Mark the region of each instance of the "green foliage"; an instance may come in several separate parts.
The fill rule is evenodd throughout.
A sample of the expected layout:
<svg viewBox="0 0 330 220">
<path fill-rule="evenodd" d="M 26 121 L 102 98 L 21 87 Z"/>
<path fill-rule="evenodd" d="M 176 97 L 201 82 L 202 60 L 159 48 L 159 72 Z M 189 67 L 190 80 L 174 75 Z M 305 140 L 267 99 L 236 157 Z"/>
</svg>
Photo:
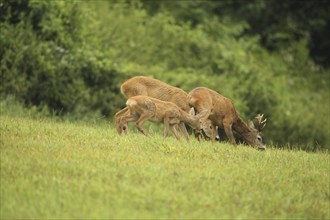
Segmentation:
<svg viewBox="0 0 330 220">
<path fill-rule="evenodd" d="M 207 219 L 229 218 L 256 219 L 260 218 L 291 219 L 303 218 L 314 219 L 329 219 L 329 155 L 325 152 L 309 153 L 297 150 L 293 151 L 270 148 L 263 152 L 239 145 L 235 147 L 227 144 L 213 144 L 206 142 L 199 144 L 195 138 L 189 143 L 184 141 L 179 142 L 173 137 L 164 138 L 156 133 L 147 138 L 133 131 L 129 136 L 119 136 L 109 124 L 86 125 L 78 123 L 60 123 L 52 120 L 15 118 L 1 115 L 0 168 L 1 198 L 0 219 L 22 218 L 26 219 L 47 218 L 65 219 L 70 218 L 101 219 Z"/>
<path fill-rule="evenodd" d="M 79 117 L 93 113 L 111 117 L 118 110 L 124 106 L 125 99 L 120 93 L 120 84 L 133 75 L 144 75 L 154 77 L 181 88 L 188 92 L 197 86 L 205 86 L 215 90 L 232 99 L 239 113 L 246 119 L 253 119 L 257 113 L 264 113 L 270 119 L 264 134 L 269 143 L 284 145 L 288 143 L 296 144 L 305 149 L 329 148 L 329 120 L 319 120 L 319 118 L 329 119 L 329 70 L 315 64 L 310 57 L 310 39 L 307 34 L 292 38 L 301 25 L 297 25 L 295 31 L 288 31 L 288 27 L 273 26 L 263 32 L 256 31 L 255 26 L 259 18 L 263 17 L 264 9 L 270 7 L 271 3 L 250 0 L 248 10 L 243 13 L 256 16 L 237 19 L 232 19 L 231 15 L 236 15 L 230 8 L 241 3 L 236 2 L 208 1 L 182 1 L 156 4 L 150 1 L 33 1 L 17 1 L 0 1 L 0 63 L 0 93 L 2 100 L 12 96 L 27 106 L 43 109 L 47 108 L 51 115 L 63 115 L 70 114 Z M 267 41 L 272 42 L 273 37 L 275 50 L 266 50 L 262 42 Z M 320 33 L 326 21 L 321 17 L 310 21 L 314 24 L 320 23 Z M 271 19 L 271 11 L 267 18 Z M 295 12 L 300 12 L 301 6 Z M 268 19 L 262 25 L 269 23 Z"/>
<path fill-rule="evenodd" d="M 328 40 L 330 23 L 330 6 L 327 0 L 308 1 L 299 1 L 295 0 L 291 1 L 263 0 L 247 0 L 243 2 L 237 1 L 214 1 L 210 0 L 200 1 L 166 1 L 154 2 L 147 0 L 142 0 L 144 6 L 150 14 L 166 11 L 175 17 L 178 22 L 188 22 L 195 26 L 199 24 L 208 24 L 211 18 L 216 17 L 223 21 L 246 22 L 249 26 L 241 35 L 251 36 L 260 35 L 260 42 L 263 46 L 272 51 L 276 51 L 289 46 L 294 42 L 307 37 L 308 43 L 307 47 L 313 60 L 322 66 L 329 67 L 330 63 L 330 56 L 328 52 L 330 49 L 330 44 Z"/>
</svg>

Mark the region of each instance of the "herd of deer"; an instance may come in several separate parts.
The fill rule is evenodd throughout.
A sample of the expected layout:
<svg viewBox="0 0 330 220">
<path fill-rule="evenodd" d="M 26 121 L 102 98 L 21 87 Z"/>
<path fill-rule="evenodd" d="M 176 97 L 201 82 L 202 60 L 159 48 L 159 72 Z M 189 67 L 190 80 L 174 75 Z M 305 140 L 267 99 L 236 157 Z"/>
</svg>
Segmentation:
<svg viewBox="0 0 330 220">
<path fill-rule="evenodd" d="M 128 99 L 126 103 L 126 107 L 115 114 L 116 131 L 120 134 L 123 133 L 128 134 L 128 122 L 134 121 L 137 129 L 145 135 L 147 135 L 142 126 L 145 121 L 162 122 L 164 125 L 164 136 L 167 137 L 170 128 L 176 138 L 179 139 L 179 131 L 182 132 L 187 141 L 189 141 L 189 135 L 185 127 L 185 123 L 189 125 L 194 131 L 199 141 L 201 141 L 202 129 L 206 136 L 210 137 L 214 144 L 217 134 L 217 128 L 223 128 L 231 144 L 237 144 L 233 134 L 233 130 L 239 134 L 245 143 L 260 150 L 265 150 L 260 134 L 261 130 L 265 127 L 267 119 L 263 119 L 263 114 L 256 117 L 258 124 L 256 129 L 253 122 L 245 123 L 238 114 L 231 100 L 210 89 L 203 87 L 198 87 L 194 89 L 188 94 L 181 89 L 167 84 L 156 79 L 143 76 L 136 76 L 124 82 L 121 86 L 121 91 Z"/>
</svg>

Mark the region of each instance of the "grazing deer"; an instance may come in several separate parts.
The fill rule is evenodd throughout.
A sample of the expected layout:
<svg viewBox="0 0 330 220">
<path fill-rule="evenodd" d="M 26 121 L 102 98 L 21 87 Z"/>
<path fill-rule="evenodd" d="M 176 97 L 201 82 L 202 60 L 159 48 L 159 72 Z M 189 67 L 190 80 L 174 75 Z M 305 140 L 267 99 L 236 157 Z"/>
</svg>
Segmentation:
<svg viewBox="0 0 330 220">
<path fill-rule="evenodd" d="M 201 118 L 207 114 L 200 114 L 196 117 L 194 111 L 192 107 L 189 114 L 183 110 L 175 104 L 171 102 L 167 102 L 156 99 L 151 97 L 138 95 L 139 96 L 134 96 L 128 99 L 126 103 L 129 112 L 122 117 L 122 123 L 127 123 L 131 121 L 135 121 L 135 125 L 138 130 L 145 135 L 147 135 L 142 126 L 145 121 L 160 122 L 164 122 L 164 137 L 168 136 L 169 127 L 177 139 L 179 140 L 179 136 L 177 131 L 175 125 L 178 125 L 181 130 L 185 129 L 184 123 L 186 123 L 194 129 L 200 132 L 202 122 Z M 184 133 L 186 140 L 189 141 L 189 135 Z"/>
<path fill-rule="evenodd" d="M 188 101 L 188 94 L 181 89 L 167 84 L 159 80 L 143 76 L 135 76 L 125 81 L 121 86 L 121 92 L 128 98 L 139 95 L 147 96 L 161 100 L 171 102 L 175 104 L 185 112 L 189 112 L 190 108 Z M 127 123 L 123 123 L 122 120 L 123 117 L 130 115 L 128 111 L 128 107 L 125 108 L 117 112 L 115 115 L 116 130 L 120 135 L 123 130 L 126 134 L 128 132 L 128 128 Z M 212 133 L 210 120 L 203 120 L 202 127 L 206 135 L 210 137 Z M 182 127 L 181 129 L 185 136 L 189 135 L 188 134 L 187 130 Z"/>
<path fill-rule="evenodd" d="M 238 133 L 247 144 L 262 150 L 266 149 L 262 142 L 262 139 L 260 135 L 261 129 L 265 127 L 267 118 L 263 120 L 263 115 L 257 115 L 258 125 L 258 129 L 255 128 L 253 122 L 249 122 L 247 125 L 240 117 L 236 111 L 233 102 L 229 99 L 210 89 L 203 87 L 199 87 L 194 89 L 188 94 L 189 104 L 190 106 L 195 108 L 197 115 L 206 113 L 206 114 L 212 125 L 212 133 L 211 138 L 213 143 L 215 142 L 216 126 L 224 129 L 227 136 L 232 144 L 237 144 L 233 135 L 232 129 Z"/>
</svg>

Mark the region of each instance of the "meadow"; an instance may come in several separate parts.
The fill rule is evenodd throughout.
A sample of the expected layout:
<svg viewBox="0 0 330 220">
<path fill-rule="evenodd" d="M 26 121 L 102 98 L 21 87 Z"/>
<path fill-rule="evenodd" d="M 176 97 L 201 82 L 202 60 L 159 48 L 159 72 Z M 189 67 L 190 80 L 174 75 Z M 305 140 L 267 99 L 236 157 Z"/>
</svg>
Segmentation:
<svg viewBox="0 0 330 220">
<path fill-rule="evenodd" d="M 149 137 L 142 136 L 132 129 L 129 136 L 120 136 L 116 134 L 113 126 L 110 122 L 91 123 L 58 121 L 53 119 L 19 117 L 0 115 L 1 182 L 0 219 L 53 219 L 66 218 L 101 219 L 105 218 L 128 219 L 172 219 L 176 218 L 187 219 L 254 219 L 261 218 L 278 219 L 282 218 L 299 219 L 330 219 L 329 153 L 322 151 L 312 153 L 299 150 L 288 150 L 269 147 L 264 153 L 242 145 L 235 146 L 225 143 L 212 144 L 208 142 L 198 143 L 192 136 L 189 144 L 183 139 L 179 142 L 173 137 L 163 138 L 160 133 L 151 129 Z"/>
</svg>

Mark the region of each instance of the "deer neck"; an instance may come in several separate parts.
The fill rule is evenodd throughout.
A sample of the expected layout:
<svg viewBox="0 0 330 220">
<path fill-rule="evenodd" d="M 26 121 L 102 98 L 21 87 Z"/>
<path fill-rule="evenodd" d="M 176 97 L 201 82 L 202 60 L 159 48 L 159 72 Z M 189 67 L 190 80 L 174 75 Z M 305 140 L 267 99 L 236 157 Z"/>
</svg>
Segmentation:
<svg viewBox="0 0 330 220">
<path fill-rule="evenodd" d="M 249 127 L 239 116 L 235 123 L 234 121 L 232 126 L 233 130 L 234 130 L 244 138 L 246 137 L 244 136 L 250 135 L 248 134 L 252 131 L 250 127 Z"/>
<path fill-rule="evenodd" d="M 181 121 L 185 122 L 191 125 L 195 125 L 197 121 L 195 116 L 193 116 L 186 112 L 180 109 L 181 117 Z"/>
</svg>

